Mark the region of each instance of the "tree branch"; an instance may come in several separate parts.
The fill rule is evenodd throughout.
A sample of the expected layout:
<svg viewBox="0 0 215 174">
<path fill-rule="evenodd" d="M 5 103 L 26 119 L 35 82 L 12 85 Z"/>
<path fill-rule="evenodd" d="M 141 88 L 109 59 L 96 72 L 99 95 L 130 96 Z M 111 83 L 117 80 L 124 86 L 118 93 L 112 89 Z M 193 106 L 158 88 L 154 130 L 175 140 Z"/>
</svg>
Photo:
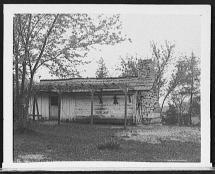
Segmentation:
<svg viewBox="0 0 215 174">
<path fill-rule="evenodd" d="M 40 53 L 34 66 L 33 71 L 34 73 L 36 71 L 37 67 L 42 56 L 46 45 L 47 40 L 52 31 L 52 30 L 54 27 L 56 21 L 59 15 L 60 14 L 57 14 L 54 20 L 53 21 L 53 22 L 47 33 L 43 43 L 42 47 L 40 51 Z"/>
</svg>

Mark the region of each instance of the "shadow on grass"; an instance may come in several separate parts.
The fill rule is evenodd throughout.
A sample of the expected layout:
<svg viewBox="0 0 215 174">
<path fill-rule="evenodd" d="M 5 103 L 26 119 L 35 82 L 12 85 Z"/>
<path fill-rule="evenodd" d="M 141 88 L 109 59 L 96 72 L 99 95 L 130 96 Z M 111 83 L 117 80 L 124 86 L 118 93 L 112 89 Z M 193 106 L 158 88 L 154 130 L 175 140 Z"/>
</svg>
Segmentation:
<svg viewBox="0 0 215 174">
<path fill-rule="evenodd" d="M 112 140 L 108 141 L 98 145 L 97 148 L 100 150 L 119 150 L 121 148 L 119 142 L 118 142 L 115 140 Z"/>
<path fill-rule="evenodd" d="M 14 139 L 14 160 L 20 159 L 20 155 L 36 162 L 40 159 L 34 156 L 40 154 L 47 158 L 41 160 L 48 161 L 117 161 L 141 161 L 143 162 L 176 160 L 195 161 L 200 161 L 200 145 L 196 143 L 191 143 L 189 142 L 185 143 L 173 141 L 162 141 L 161 144 L 151 144 L 145 141 L 144 143 L 131 140 L 126 141 L 115 136 L 117 132 L 121 132 L 123 129 L 115 128 L 113 129 L 111 125 L 107 126 L 93 125 L 93 126 L 82 124 L 63 124 L 59 125 L 38 125 L 29 130 L 25 129 L 15 134 Z"/>
</svg>

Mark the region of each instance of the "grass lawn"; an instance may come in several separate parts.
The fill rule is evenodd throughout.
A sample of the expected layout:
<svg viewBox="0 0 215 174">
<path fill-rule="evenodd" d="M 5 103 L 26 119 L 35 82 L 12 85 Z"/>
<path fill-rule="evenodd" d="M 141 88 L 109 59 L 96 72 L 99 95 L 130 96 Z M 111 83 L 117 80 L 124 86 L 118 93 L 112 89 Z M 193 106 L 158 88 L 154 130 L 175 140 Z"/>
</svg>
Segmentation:
<svg viewBox="0 0 215 174">
<path fill-rule="evenodd" d="M 152 132 L 155 130 L 159 132 L 159 129 L 166 131 L 173 129 L 167 126 L 163 127 L 162 126 L 153 128 L 153 125 L 147 130 L 145 126 L 139 127 L 129 127 L 126 133 L 122 126 L 104 125 L 95 125 L 68 123 L 64 123 L 60 125 L 52 124 L 37 124 L 32 127 L 33 131 L 22 133 L 14 133 L 14 162 L 45 161 L 138 161 L 142 162 L 163 161 L 174 161 L 179 162 L 183 161 L 190 162 L 200 162 L 200 142 L 196 141 L 180 141 L 180 136 L 178 139 L 157 137 L 160 140 L 158 144 L 151 141 L 141 141 L 143 140 L 138 132 L 137 128 L 143 132 L 142 136 L 146 137 L 148 131 L 149 138 L 153 136 Z M 136 132 L 128 135 L 128 133 L 135 130 Z M 186 135 L 186 129 L 183 128 L 184 135 Z M 132 138 L 132 135 L 139 138 Z"/>
</svg>

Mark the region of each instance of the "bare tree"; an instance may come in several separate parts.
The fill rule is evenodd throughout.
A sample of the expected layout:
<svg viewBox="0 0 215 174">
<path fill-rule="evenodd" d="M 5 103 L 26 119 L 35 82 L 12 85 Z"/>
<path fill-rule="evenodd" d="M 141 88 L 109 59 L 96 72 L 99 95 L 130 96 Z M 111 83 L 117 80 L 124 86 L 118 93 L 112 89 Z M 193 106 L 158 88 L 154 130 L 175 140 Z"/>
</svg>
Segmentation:
<svg viewBox="0 0 215 174">
<path fill-rule="evenodd" d="M 172 60 L 175 46 L 175 44 L 173 44 L 167 41 L 165 41 L 165 45 L 163 46 L 164 45 L 159 46 L 154 42 L 151 43 L 152 52 L 153 60 L 155 64 L 155 67 L 156 75 L 153 87 L 157 92 L 158 96 L 158 100 L 159 100 L 162 94 L 161 93 L 162 88 L 163 88 L 166 83 L 166 79 L 164 77 L 165 71 L 166 71 L 171 60 Z"/>
</svg>

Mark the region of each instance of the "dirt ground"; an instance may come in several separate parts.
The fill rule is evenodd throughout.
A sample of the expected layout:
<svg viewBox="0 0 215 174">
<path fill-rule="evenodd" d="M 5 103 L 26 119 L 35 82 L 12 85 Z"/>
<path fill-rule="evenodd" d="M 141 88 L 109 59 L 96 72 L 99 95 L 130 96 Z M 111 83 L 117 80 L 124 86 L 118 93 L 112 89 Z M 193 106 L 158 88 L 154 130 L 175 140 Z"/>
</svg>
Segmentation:
<svg viewBox="0 0 215 174">
<path fill-rule="evenodd" d="M 86 124 L 64 123 L 58 126 L 56 122 L 43 122 L 45 123 L 32 125 L 32 131 L 21 133 L 14 133 L 14 162 L 28 162 L 51 161 L 128 161 L 151 162 L 163 162 L 167 161 L 180 162 L 186 161 L 187 162 L 200 162 L 200 129 L 197 127 L 182 127 L 172 126 L 152 125 L 130 126 L 124 131 L 123 126 L 103 125 L 90 125 Z M 99 148 L 101 145 L 108 148 Z"/>
<path fill-rule="evenodd" d="M 159 144 L 163 141 L 172 140 L 170 141 L 188 142 L 192 142 L 200 144 L 201 143 L 200 128 L 198 127 L 173 126 L 157 125 L 139 125 L 141 126 L 134 127 L 130 127 L 128 130 L 120 132 L 117 133 L 117 136 L 122 138 L 125 140 L 130 140 L 144 142 L 154 144 Z"/>
</svg>

